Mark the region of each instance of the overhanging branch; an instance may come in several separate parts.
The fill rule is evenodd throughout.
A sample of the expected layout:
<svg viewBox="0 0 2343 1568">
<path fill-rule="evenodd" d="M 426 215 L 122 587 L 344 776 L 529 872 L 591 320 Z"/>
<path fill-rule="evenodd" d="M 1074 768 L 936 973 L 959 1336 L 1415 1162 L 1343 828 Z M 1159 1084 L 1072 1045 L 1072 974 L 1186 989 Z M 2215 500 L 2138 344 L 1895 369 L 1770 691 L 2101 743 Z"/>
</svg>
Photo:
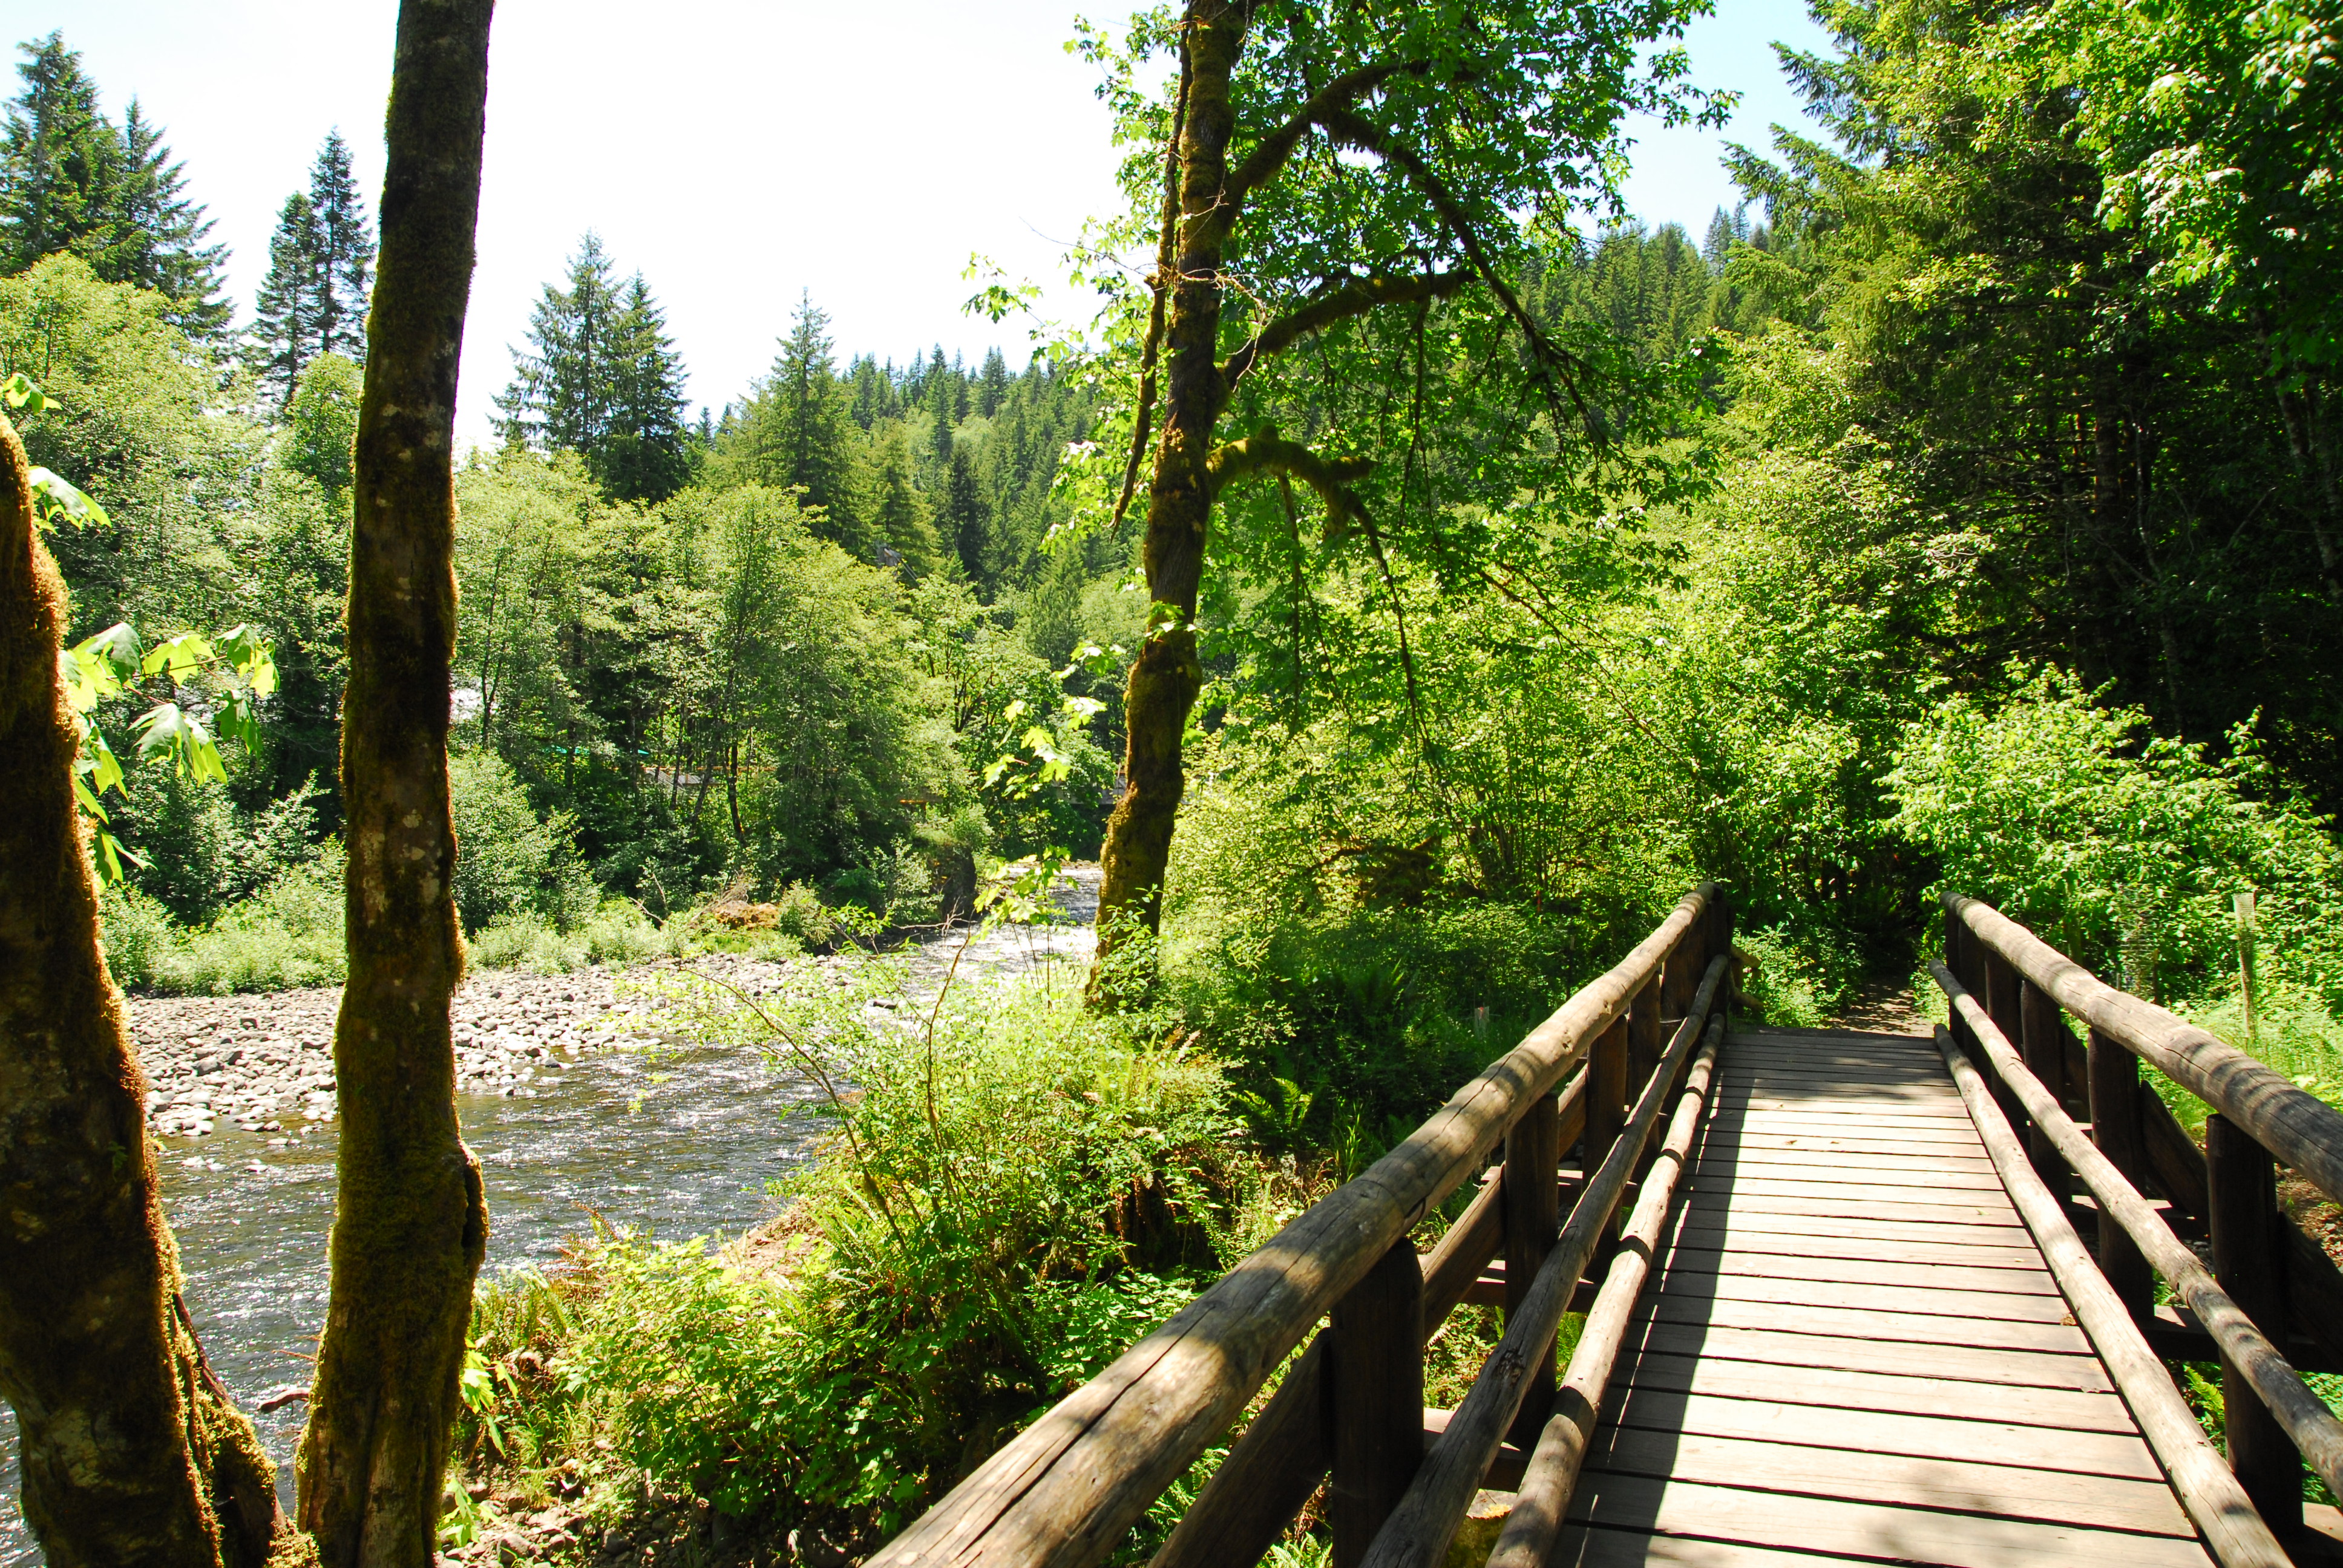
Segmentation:
<svg viewBox="0 0 2343 1568">
<path fill-rule="evenodd" d="M 1301 444 L 1282 439 L 1272 426 L 1265 426 L 1252 436 L 1227 442 L 1214 451 L 1207 462 L 1207 480 L 1215 498 L 1228 485 L 1256 473 L 1272 473 L 1302 482 L 1319 496 L 1329 515 L 1324 537 L 1330 541 L 1367 520 L 1364 504 L 1351 487 L 1374 467 L 1371 460 L 1356 457 L 1324 457 Z"/>
<path fill-rule="evenodd" d="M 1222 369 L 1225 385 L 1232 388 L 1260 358 L 1284 349 L 1302 337 L 1385 305 L 1444 298 L 1461 290 L 1478 275 L 1463 269 L 1406 276 L 1372 276 L 1353 281 L 1321 295 L 1301 307 L 1270 323 L 1232 355 Z"/>
<path fill-rule="evenodd" d="M 1583 424 L 1599 442 L 1603 432 L 1577 383 L 1580 362 L 1557 344 L 1537 324 L 1491 261 L 1470 215 L 1421 156 L 1353 110 L 1338 106 L 1329 107 L 1320 116 L 1318 124 L 1332 141 L 1371 153 L 1400 167 L 1429 202 L 1463 249 L 1473 269 L 1523 334 L 1532 355 L 1543 371 L 1551 401 L 1553 385 L 1558 383 L 1577 411 Z"/>
</svg>

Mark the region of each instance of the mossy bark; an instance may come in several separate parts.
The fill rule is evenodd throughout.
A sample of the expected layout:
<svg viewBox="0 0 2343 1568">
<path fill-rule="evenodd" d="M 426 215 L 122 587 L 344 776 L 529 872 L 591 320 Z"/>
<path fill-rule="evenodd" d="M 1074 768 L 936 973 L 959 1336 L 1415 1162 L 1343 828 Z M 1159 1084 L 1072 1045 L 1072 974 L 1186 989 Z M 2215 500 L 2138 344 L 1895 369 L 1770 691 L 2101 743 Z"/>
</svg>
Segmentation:
<svg viewBox="0 0 2343 1568">
<path fill-rule="evenodd" d="M 456 608 L 452 447 L 459 352 L 472 268 L 486 95 L 490 0 L 402 0 L 397 30 L 378 257 L 356 457 L 342 758 L 348 861 L 346 899 L 349 964 L 335 1041 L 341 1129 L 328 1309 L 299 1457 L 298 1518 L 330 1568 L 423 1568 L 431 1563 L 473 1288 L 488 1235 L 478 1165 L 458 1134 L 449 1009 L 463 961 L 450 884 L 456 856 L 446 760 Z"/>
<path fill-rule="evenodd" d="M 0 1387 L 19 1418 L 25 1515 L 53 1568 L 101 1564 L 260 1565 L 286 1527 L 277 1506 L 274 1473 L 251 1426 L 208 1370 L 184 1307 L 175 1248 L 162 1215 L 143 1101 L 146 1086 L 100 948 L 96 888 L 70 785 L 78 734 L 56 670 L 67 596 L 36 528 L 26 459 L 13 427 L 0 417 Z"/>
<path fill-rule="evenodd" d="M 1193 623 L 1213 495 L 1210 464 L 1228 393 L 1218 358 L 1223 292 L 1228 146 L 1233 124 L 1230 83 L 1242 45 L 1242 10 L 1224 0 L 1191 0 L 1185 14 L 1189 55 L 1188 104 L 1181 147 L 1180 231 L 1167 324 L 1164 421 L 1151 483 L 1142 558 L 1152 602 L 1177 610 L 1177 625 L 1153 630 L 1134 662 L 1126 687 L 1127 740 L 1124 791 L 1109 819 L 1102 858 L 1099 952 L 1102 960 L 1132 928 L 1157 929 L 1177 809 L 1184 792 L 1183 735 L 1202 681 Z"/>
</svg>

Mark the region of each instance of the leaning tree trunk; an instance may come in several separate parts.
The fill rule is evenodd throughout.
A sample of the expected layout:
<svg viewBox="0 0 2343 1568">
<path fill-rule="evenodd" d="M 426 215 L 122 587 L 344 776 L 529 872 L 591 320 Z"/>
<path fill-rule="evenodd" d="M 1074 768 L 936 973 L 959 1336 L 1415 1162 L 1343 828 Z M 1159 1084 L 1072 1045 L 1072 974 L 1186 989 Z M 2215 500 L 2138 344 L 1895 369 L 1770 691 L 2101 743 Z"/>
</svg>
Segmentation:
<svg viewBox="0 0 2343 1568">
<path fill-rule="evenodd" d="M 390 104 L 379 256 L 357 446 L 342 758 L 348 861 L 345 898 L 349 965 L 335 1039 L 341 1130 L 328 1310 L 300 1453 L 298 1517 L 331 1568 L 423 1568 L 431 1563 L 474 1282 L 485 1251 L 487 1222 L 478 1165 L 459 1139 L 448 1005 L 463 963 L 450 884 L 456 857 L 446 760 L 456 610 L 452 442 L 459 351 L 473 262 L 492 0 L 402 0 Z"/>
<path fill-rule="evenodd" d="M 1221 214 L 1233 116 L 1229 85 L 1242 42 L 1242 12 L 1226 0 L 1192 0 L 1187 10 L 1190 87 L 1181 147 L 1181 227 L 1166 332 L 1167 368 L 1164 420 L 1150 488 L 1143 560 L 1152 602 L 1177 609 L 1177 624 L 1151 629 L 1127 678 L 1125 789 L 1109 819 L 1103 851 L 1098 935 L 1101 961 L 1133 929 L 1157 929 L 1176 814 L 1185 789 L 1182 739 L 1202 681 L 1193 623 L 1212 498 L 1208 465 L 1227 393 L 1218 360 L 1226 225 Z"/>
<path fill-rule="evenodd" d="M 163 1218 L 144 1112 L 145 1083 L 99 945 L 96 890 L 71 786 L 78 734 L 56 668 L 67 596 L 37 532 L 26 460 L 14 428 L 0 417 L 0 1385 L 20 1422 L 23 1511 L 52 1568 L 136 1563 L 259 1565 L 289 1531 L 277 1507 L 274 1471 L 253 1430 L 206 1366 L 184 1306 L 175 1247 Z"/>
</svg>

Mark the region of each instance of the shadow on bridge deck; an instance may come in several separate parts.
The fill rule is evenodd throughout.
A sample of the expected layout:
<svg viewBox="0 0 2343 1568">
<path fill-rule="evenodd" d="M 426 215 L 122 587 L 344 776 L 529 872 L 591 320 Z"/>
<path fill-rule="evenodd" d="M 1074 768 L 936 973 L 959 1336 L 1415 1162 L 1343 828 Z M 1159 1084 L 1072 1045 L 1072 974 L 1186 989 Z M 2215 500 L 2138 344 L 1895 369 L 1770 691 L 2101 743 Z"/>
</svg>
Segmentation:
<svg viewBox="0 0 2343 1568">
<path fill-rule="evenodd" d="M 1678 1563 L 1715 1568 L 1789 1568 L 1846 1557 L 1982 1568 L 2101 1563 L 2139 1568 L 2211 1561 L 2011 1203 L 1933 1043 L 1924 1036 L 1788 1030 L 1730 1037 L 1714 1115 L 1704 1131 L 1661 1269 L 1644 1292 L 1555 1561 L 1574 1564 Z"/>
</svg>

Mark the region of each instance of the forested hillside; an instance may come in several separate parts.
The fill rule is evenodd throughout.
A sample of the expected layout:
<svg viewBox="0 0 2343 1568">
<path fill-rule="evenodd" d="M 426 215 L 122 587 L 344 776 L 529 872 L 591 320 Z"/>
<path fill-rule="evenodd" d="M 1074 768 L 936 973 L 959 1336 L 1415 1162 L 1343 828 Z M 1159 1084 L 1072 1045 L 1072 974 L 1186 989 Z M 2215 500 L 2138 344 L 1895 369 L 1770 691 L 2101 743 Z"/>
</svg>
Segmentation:
<svg viewBox="0 0 2343 1568">
<path fill-rule="evenodd" d="M 466 961 L 558 970 L 748 947 L 783 958 L 842 949 L 837 980 L 745 1009 L 663 991 L 693 1028 L 804 1067 L 808 1039 L 837 1050 L 836 1141 L 796 1177 L 789 1270 L 744 1279 L 699 1253 L 600 1233 L 577 1273 L 482 1294 L 459 1465 L 543 1495 L 682 1498 L 865 1552 L 1279 1221 L 1382 1151 L 1704 877 L 1729 888 L 1753 999 L 1775 1022 L 1812 1025 L 1908 988 L 1951 888 L 1993 901 L 2108 978 L 2234 1036 L 2244 1027 L 2235 895 L 2260 895 L 2258 1050 L 2320 1097 L 2343 1101 L 2343 517 L 2336 376 L 2343 357 L 2343 26 L 2332 4 L 2137 10 L 2111 0 L 1817 0 L 1831 50 L 1783 57 L 1809 117 L 1733 150 L 1740 201 L 1694 235 L 1618 206 L 1632 112 L 1715 124 L 1725 109 L 1667 48 L 1698 5 L 1494 5 L 1464 42 L 1444 6 L 1173 6 L 1076 39 L 1114 116 L 1126 203 L 1083 240 L 1096 319 L 1036 336 L 1005 284 L 971 300 L 1021 355 L 840 341 L 819 299 L 792 287 L 765 375 L 696 407 L 655 279 L 586 232 L 537 300 L 488 441 L 457 457 L 448 779 Z M 0 143 L 0 365 L 27 457 L 101 508 L 42 532 L 70 596 L 63 640 L 86 693 L 84 769 L 109 972 L 136 992 L 262 990 L 346 976 L 344 734 L 357 462 L 382 215 L 324 126 L 307 186 L 287 195 L 256 298 L 227 299 L 201 192 L 134 100 L 109 119 L 68 37 L 25 43 Z M 1021 867 L 1101 861 L 1101 953 L 1085 992 L 930 1008 L 919 1049 L 860 1006 L 900 981 L 855 956 L 977 911 L 1034 912 Z"/>
</svg>

